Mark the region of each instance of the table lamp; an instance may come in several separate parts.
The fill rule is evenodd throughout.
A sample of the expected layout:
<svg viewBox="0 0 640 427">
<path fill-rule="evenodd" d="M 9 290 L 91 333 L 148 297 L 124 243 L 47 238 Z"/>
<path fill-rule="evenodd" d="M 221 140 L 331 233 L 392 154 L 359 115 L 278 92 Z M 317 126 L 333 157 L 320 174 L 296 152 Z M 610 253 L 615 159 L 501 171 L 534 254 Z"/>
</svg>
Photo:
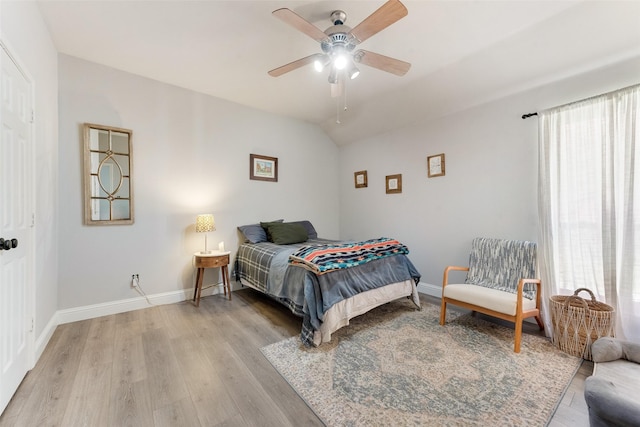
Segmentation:
<svg viewBox="0 0 640 427">
<path fill-rule="evenodd" d="M 199 214 L 196 219 L 196 232 L 205 232 L 205 250 L 200 252 L 202 254 L 209 254 L 213 252 L 207 249 L 207 233 L 216 230 L 215 226 L 214 217 L 212 214 Z"/>
</svg>

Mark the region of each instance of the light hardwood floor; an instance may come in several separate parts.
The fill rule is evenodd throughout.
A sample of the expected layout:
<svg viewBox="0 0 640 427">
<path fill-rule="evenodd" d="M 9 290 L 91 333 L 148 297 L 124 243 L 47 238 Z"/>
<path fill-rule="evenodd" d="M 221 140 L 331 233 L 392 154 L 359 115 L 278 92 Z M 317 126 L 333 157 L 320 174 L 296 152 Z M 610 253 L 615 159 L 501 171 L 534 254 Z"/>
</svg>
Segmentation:
<svg viewBox="0 0 640 427">
<path fill-rule="evenodd" d="M 302 322 L 284 307 L 248 288 L 234 292 L 233 300 L 229 301 L 218 295 L 203 298 L 198 309 L 189 302 L 161 306 L 62 325 L 58 327 L 35 368 L 28 374 L 0 419 L 0 426 L 305 426 L 323 424 L 260 353 L 261 347 L 298 334 Z M 585 361 L 569 387 L 551 423 L 550 427 L 588 426 L 587 408 L 582 395 L 584 379 L 592 372 L 592 364 Z M 423 304 L 438 303 L 436 299 L 423 296 Z M 537 333 L 537 328 L 533 325 L 525 333 Z"/>
</svg>

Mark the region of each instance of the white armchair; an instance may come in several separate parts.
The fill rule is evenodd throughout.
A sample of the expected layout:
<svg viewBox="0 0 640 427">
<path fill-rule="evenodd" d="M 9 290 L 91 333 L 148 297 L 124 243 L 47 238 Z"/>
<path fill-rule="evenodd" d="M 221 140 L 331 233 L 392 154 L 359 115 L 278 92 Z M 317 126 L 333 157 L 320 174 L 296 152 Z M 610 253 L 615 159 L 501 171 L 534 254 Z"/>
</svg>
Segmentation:
<svg viewBox="0 0 640 427">
<path fill-rule="evenodd" d="M 473 239 L 468 267 L 448 266 L 444 271 L 441 306 L 440 324 L 445 325 L 447 304 L 452 304 L 515 323 L 514 353 L 520 352 L 522 329 L 522 323 L 525 318 L 534 317 L 541 330 L 545 329 L 540 316 L 541 300 L 541 281 L 536 278 L 536 244 L 532 242 L 483 238 Z M 468 271 L 464 284 L 449 284 L 449 275 L 450 271 Z"/>
</svg>

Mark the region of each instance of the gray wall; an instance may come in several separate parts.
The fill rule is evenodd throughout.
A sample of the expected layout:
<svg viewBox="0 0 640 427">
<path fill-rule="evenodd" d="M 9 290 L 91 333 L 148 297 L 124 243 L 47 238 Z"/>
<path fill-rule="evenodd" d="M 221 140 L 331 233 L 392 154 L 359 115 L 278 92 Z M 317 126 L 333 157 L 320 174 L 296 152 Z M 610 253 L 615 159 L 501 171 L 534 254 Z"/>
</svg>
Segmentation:
<svg viewBox="0 0 640 427">
<path fill-rule="evenodd" d="M 36 221 L 34 229 L 35 261 L 33 276 L 35 296 L 35 334 L 37 351 L 41 351 L 48 340 L 48 336 L 42 336 L 47 324 L 52 321 L 57 309 L 58 248 L 57 243 L 58 195 L 57 188 L 58 166 L 57 158 L 58 136 L 57 53 L 35 2 L 0 2 L 0 37 L 32 79 L 35 93 L 34 149 L 35 185 L 36 192 L 34 196 Z"/>
<path fill-rule="evenodd" d="M 59 309 L 71 308 L 122 300 L 139 296 L 130 286 L 131 274 L 138 273 L 146 294 L 152 294 L 191 289 L 194 282 L 192 254 L 204 248 L 204 235 L 195 233 L 194 224 L 197 213 L 214 213 L 217 230 L 209 234 L 209 247 L 216 248 L 221 240 L 234 257 L 239 241 L 236 226 L 280 218 L 287 221 L 309 219 L 321 235 L 331 238 L 339 238 L 338 177 L 338 148 L 317 126 L 273 115 L 61 54 L 59 58 L 60 160 L 60 216 Z M 85 122 L 125 128 L 133 130 L 133 182 L 135 202 L 135 224 L 126 226 L 83 226 L 82 147 L 82 126 Z M 249 157 L 251 153 L 277 157 L 279 164 L 279 181 L 275 183 L 249 180 Z M 217 277 L 204 277 L 208 283 L 217 281 Z M 207 270 L 207 274 L 217 274 L 216 270 Z"/>
<path fill-rule="evenodd" d="M 340 210 L 341 236 L 347 238 L 365 238 L 379 236 L 395 237 L 406 243 L 411 251 L 410 257 L 423 276 L 422 281 L 440 286 L 444 268 L 448 265 L 466 265 L 471 239 L 479 236 L 520 239 L 537 241 L 537 118 L 521 119 L 522 114 L 540 110 L 635 84 L 640 81 L 640 57 L 566 79 L 448 116 L 422 122 L 341 148 L 340 184 L 341 188 Z M 447 174 L 443 177 L 427 178 L 426 157 L 445 152 Z M 385 175 L 403 174 L 403 194 L 385 194 Z M 353 172 L 368 169 L 369 188 L 354 189 Z"/>
</svg>

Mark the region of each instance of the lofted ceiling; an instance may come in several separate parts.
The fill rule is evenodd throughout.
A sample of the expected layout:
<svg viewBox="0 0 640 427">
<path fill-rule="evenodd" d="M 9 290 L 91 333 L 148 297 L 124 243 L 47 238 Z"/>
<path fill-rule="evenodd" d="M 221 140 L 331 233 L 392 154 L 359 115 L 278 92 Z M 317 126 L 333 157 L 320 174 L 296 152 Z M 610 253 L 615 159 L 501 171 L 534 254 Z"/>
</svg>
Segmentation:
<svg viewBox="0 0 640 427">
<path fill-rule="evenodd" d="M 386 0 L 348 1 L 242 1 L 118 1 L 114 0 L 74 1 L 40 0 L 38 4 L 59 52 L 262 110 L 318 124 L 340 146 L 420 120 L 437 117 L 553 80 L 640 55 L 640 1 L 480 0 L 404 1 L 409 15 L 362 43 L 357 47 L 409 62 L 413 65 L 405 76 L 400 77 L 361 65 L 360 77 L 347 83 L 344 98 L 332 98 L 326 73 L 317 73 L 310 65 L 275 78 L 266 71 L 320 51 L 319 43 L 271 15 L 272 10 L 287 7 L 322 30 L 332 25 L 329 18 L 332 11 L 339 9 L 347 13 L 346 25 L 354 27 L 381 6 Z"/>
</svg>

